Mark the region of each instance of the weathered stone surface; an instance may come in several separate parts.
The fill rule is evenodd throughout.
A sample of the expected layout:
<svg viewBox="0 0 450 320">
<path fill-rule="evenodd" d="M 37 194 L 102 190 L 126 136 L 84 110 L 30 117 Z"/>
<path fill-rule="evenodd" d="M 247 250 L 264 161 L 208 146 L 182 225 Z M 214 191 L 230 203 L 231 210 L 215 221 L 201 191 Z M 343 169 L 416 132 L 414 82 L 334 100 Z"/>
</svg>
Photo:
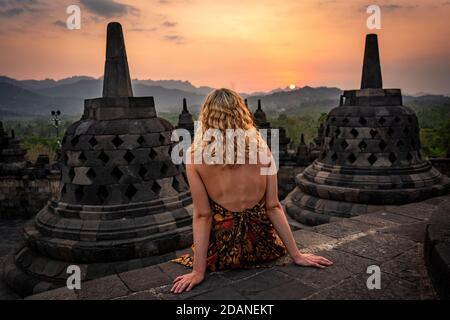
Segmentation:
<svg viewBox="0 0 450 320">
<path fill-rule="evenodd" d="M 247 279 L 241 281 L 237 283 L 233 283 L 232 286 L 233 288 L 246 297 L 250 297 L 259 293 L 292 281 L 292 280 L 287 274 L 274 270 L 267 270 Z"/>
<path fill-rule="evenodd" d="M 360 273 L 337 284 L 310 297 L 313 300 L 396 300 L 400 299 L 411 300 L 421 299 L 420 293 L 415 290 L 414 284 L 412 284 L 407 281 L 394 277 L 382 272 L 381 275 L 381 289 L 369 290 L 366 284 L 368 275 L 365 273 Z"/>
<path fill-rule="evenodd" d="M 317 232 L 313 232 L 308 230 L 300 229 L 302 230 L 295 231 L 293 234 L 296 241 L 300 248 L 310 247 L 316 245 L 326 243 L 331 243 L 336 240 L 335 239 L 335 238 Z"/>
<path fill-rule="evenodd" d="M 425 239 L 425 233 L 427 225 L 426 222 L 417 222 L 415 223 L 408 224 L 406 225 L 402 225 L 397 227 L 393 227 L 387 228 L 380 232 L 395 234 L 397 236 L 417 242 L 423 243 Z"/>
<path fill-rule="evenodd" d="M 147 289 L 161 286 L 166 285 L 171 283 L 173 279 L 170 279 L 160 268 L 156 266 L 149 267 L 135 270 L 134 270 L 119 274 L 119 277 L 131 291 L 142 291 Z"/>
<path fill-rule="evenodd" d="M 90 300 L 99 299 L 100 295 L 107 295 L 102 299 L 110 299 L 122 296 L 124 296 L 130 292 L 124 283 L 120 279 L 117 275 L 113 275 L 93 280 L 88 282 L 82 283 L 81 288 L 77 293 L 77 298 L 81 300 Z M 69 290 L 66 288 L 62 288 L 58 290 Z"/>
<path fill-rule="evenodd" d="M 379 233 L 368 235 L 350 242 L 345 243 L 337 246 L 336 249 L 344 251 L 374 260 L 380 262 L 395 256 L 415 246 L 415 242 L 405 239 L 397 237 L 391 234 Z"/>
<path fill-rule="evenodd" d="M 343 220 L 336 222 L 328 224 L 321 225 L 313 228 L 311 230 L 324 235 L 335 238 L 341 238 L 362 232 L 369 230 L 372 226 L 362 222 L 349 219 L 350 220 Z"/>
<path fill-rule="evenodd" d="M 433 214 L 426 229 L 424 248 L 424 252 L 425 262 L 434 287 L 437 293 L 441 299 L 450 299 L 450 209 L 449 211 L 450 202 L 447 200 L 440 205 Z"/>
</svg>

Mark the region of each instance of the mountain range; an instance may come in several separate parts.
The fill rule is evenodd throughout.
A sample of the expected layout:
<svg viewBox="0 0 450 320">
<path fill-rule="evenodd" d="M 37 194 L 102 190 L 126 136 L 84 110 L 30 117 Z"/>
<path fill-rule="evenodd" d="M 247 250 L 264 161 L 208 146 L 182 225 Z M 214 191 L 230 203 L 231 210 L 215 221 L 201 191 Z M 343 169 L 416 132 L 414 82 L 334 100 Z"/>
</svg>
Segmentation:
<svg viewBox="0 0 450 320">
<path fill-rule="evenodd" d="M 47 116 L 51 110 L 59 109 L 65 115 L 77 116 L 82 113 L 84 99 L 101 97 L 102 92 L 102 79 L 85 76 L 76 76 L 59 80 L 48 79 L 42 80 L 18 80 L 5 76 L 0 76 L 0 118 L 40 116 Z M 263 108 L 269 115 L 275 115 L 281 113 L 298 114 L 302 111 L 311 110 L 325 112 L 338 105 L 339 97 L 342 92 L 340 88 L 320 87 L 315 88 L 306 86 L 298 89 L 277 89 L 267 92 L 248 94 L 242 93 L 243 97 L 247 98 L 251 110 L 255 110 L 258 98 L 262 100 Z M 191 112 L 197 113 L 207 93 L 214 89 L 210 87 L 196 87 L 187 81 L 173 80 L 144 80 L 134 79 L 132 83 L 134 96 L 154 96 L 157 113 L 180 113 L 182 106 L 182 99 L 186 98 Z M 435 95 L 424 95 L 418 97 L 406 96 L 407 101 L 449 101 L 450 97 Z"/>
</svg>

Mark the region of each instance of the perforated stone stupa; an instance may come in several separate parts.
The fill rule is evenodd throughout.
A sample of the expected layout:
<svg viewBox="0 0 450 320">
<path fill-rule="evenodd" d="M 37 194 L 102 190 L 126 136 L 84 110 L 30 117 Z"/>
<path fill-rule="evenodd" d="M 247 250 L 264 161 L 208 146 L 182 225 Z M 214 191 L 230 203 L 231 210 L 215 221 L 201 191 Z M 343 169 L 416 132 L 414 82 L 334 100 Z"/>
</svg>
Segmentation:
<svg viewBox="0 0 450 320">
<path fill-rule="evenodd" d="M 383 89 L 377 36 L 371 33 L 366 39 L 361 89 L 345 91 L 341 98 L 340 106 L 329 112 L 324 129 L 324 134 L 319 158 L 296 177 L 297 188 L 284 200 L 288 214 L 302 223 L 313 225 L 329 222 L 333 217 L 348 217 L 378 210 L 384 205 L 396 205 L 419 201 L 446 193 L 450 187 L 449 179 L 437 170 L 427 161 L 421 157 L 418 120 L 413 110 L 402 105 L 401 89 Z"/>
<path fill-rule="evenodd" d="M 122 30 L 120 23 L 109 23 L 107 30 L 107 44 L 103 94 L 101 98 L 86 100 L 83 117 L 68 129 L 62 143 L 63 164 L 60 197 L 58 201 L 51 201 L 24 230 L 25 246 L 16 254 L 12 263 L 5 268 L 6 281 L 15 289 L 25 295 L 65 284 L 67 266 L 73 264 L 80 266 L 82 273 L 82 280 L 95 278 L 117 272 L 156 263 L 172 257 L 174 250 L 191 245 L 191 199 L 183 167 L 171 162 L 172 143 L 170 139 L 173 128 L 168 121 L 157 117 L 153 97 L 133 97 Z"/>
<path fill-rule="evenodd" d="M 177 128 L 180 128 L 188 130 L 191 136 L 192 141 L 194 137 L 194 122 L 192 114 L 189 111 L 187 106 L 187 102 L 185 98 L 183 98 L 183 106 L 182 111 L 179 117 Z"/>
</svg>

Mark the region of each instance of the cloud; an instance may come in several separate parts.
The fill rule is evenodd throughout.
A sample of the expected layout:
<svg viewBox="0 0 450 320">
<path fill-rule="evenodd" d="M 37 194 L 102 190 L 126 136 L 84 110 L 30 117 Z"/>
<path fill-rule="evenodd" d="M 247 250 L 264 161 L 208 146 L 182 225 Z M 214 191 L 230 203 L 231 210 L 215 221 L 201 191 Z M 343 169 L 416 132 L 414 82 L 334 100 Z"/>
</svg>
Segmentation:
<svg viewBox="0 0 450 320">
<path fill-rule="evenodd" d="M 25 11 L 23 8 L 11 8 L 13 9 L 9 9 L 2 11 L 0 11 L 0 16 L 10 18 L 10 17 L 14 17 L 19 15 Z"/>
<path fill-rule="evenodd" d="M 403 10 L 410 10 L 414 9 L 418 7 L 417 5 L 403 5 L 390 3 L 388 4 L 382 4 L 378 5 L 380 8 L 382 13 L 385 12 L 393 12 Z M 361 12 L 366 12 L 368 6 L 363 6 L 358 10 Z"/>
<path fill-rule="evenodd" d="M 158 28 L 154 27 L 150 28 L 135 28 L 129 29 L 129 31 L 134 32 L 154 32 L 158 30 Z"/>
<path fill-rule="evenodd" d="M 177 24 L 177 22 L 164 21 L 162 24 L 162 26 L 167 27 L 175 27 Z"/>
<path fill-rule="evenodd" d="M 66 22 L 65 22 L 61 20 L 58 20 L 54 22 L 53 25 L 64 28 L 67 28 L 67 26 Z"/>
<path fill-rule="evenodd" d="M 101 16 L 106 18 L 119 17 L 129 14 L 137 15 L 140 11 L 135 7 L 117 2 L 113 0 L 80 0 L 81 3 L 89 10 L 96 15 Z"/>
<path fill-rule="evenodd" d="M 168 41 L 173 42 L 177 44 L 183 44 L 185 43 L 183 37 L 182 37 L 178 35 L 166 35 L 162 37 L 162 39 Z"/>
<path fill-rule="evenodd" d="M 4 9 L 0 11 L 0 17 L 3 17 L 8 18 L 15 17 L 22 14 L 26 12 L 33 12 L 37 11 L 36 5 L 39 4 L 37 0 L 0 0 L 0 7 Z"/>
</svg>

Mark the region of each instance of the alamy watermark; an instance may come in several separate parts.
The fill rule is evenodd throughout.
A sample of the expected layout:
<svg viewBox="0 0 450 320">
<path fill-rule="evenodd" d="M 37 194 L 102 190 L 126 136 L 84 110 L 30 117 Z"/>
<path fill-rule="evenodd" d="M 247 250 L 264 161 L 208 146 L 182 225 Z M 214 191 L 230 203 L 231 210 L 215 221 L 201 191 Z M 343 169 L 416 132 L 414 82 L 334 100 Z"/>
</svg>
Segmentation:
<svg viewBox="0 0 450 320">
<path fill-rule="evenodd" d="M 381 270 L 379 266 L 375 265 L 371 265 L 367 267 L 366 273 L 371 275 L 367 278 L 366 285 L 369 290 L 379 289 L 377 290 L 381 289 Z"/>
<path fill-rule="evenodd" d="M 66 287 L 70 290 L 76 290 L 74 289 L 80 290 L 81 288 L 81 270 L 79 266 L 77 265 L 71 265 L 67 267 L 66 273 L 69 274 L 69 275 L 66 281 Z"/>
<path fill-rule="evenodd" d="M 366 10 L 367 14 L 371 14 L 370 15 L 367 19 L 366 24 L 368 29 L 371 30 L 377 29 L 381 29 L 381 10 L 380 6 L 376 5 L 369 5 Z"/>
<path fill-rule="evenodd" d="M 70 15 L 67 17 L 66 23 L 67 29 L 72 30 L 77 30 L 81 29 L 81 10 L 79 6 L 77 5 L 71 5 L 67 7 L 66 12 L 66 13 Z"/>
</svg>

